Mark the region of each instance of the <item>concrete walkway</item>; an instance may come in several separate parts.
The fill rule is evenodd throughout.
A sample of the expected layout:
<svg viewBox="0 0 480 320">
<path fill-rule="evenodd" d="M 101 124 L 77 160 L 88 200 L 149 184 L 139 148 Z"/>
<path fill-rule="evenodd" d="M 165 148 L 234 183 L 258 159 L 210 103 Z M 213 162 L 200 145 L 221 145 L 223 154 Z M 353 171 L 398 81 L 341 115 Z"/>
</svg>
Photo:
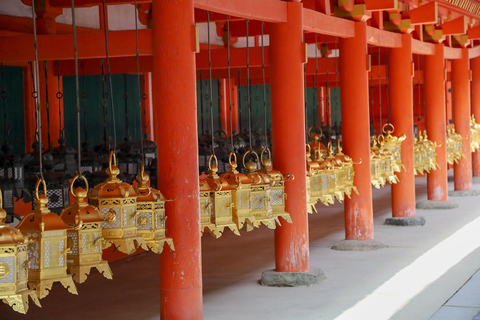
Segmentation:
<svg viewBox="0 0 480 320">
<path fill-rule="evenodd" d="M 261 287 L 258 283 L 262 271 L 274 268 L 274 231 L 260 228 L 239 237 L 228 231 L 219 239 L 203 236 L 204 319 L 215 320 L 257 319 L 268 320 L 353 319 L 357 320 L 388 319 L 406 320 L 441 319 L 472 319 L 480 310 L 480 275 L 476 274 L 480 266 L 480 197 L 449 198 L 459 203 L 459 208 L 441 211 L 418 210 L 417 214 L 425 217 L 426 225 L 422 227 L 399 227 L 382 225 L 386 218 L 391 216 L 390 203 L 390 186 L 374 190 L 374 210 L 375 238 L 388 245 L 387 249 L 365 252 L 347 252 L 330 250 L 331 246 L 344 239 L 343 204 L 328 207 L 318 206 L 318 213 L 309 216 L 311 268 L 321 268 L 328 279 L 313 287 L 290 288 Z M 79 296 L 72 295 L 59 285 L 55 285 L 49 296 L 41 301 L 43 308 L 38 308 L 32 304 L 29 313 L 25 316 L 13 312 L 6 305 L 0 306 L 0 319 L 71 320 L 83 319 L 142 320 L 159 319 L 159 255 L 148 253 L 136 257 L 130 261 L 120 261 L 111 265 L 115 280 L 104 279 L 94 270 L 85 284 L 78 286 Z M 416 178 L 417 201 L 426 199 L 426 178 Z M 480 185 L 473 186 L 480 191 Z M 448 185 L 453 190 L 453 182 Z"/>
</svg>

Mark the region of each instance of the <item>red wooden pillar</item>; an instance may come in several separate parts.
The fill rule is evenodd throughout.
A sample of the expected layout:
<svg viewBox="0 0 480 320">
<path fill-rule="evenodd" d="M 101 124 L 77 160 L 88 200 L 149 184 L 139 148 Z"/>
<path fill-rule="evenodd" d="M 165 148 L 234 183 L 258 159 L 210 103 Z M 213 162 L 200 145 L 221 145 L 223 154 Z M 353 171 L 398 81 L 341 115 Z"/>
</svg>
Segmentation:
<svg viewBox="0 0 480 320">
<path fill-rule="evenodd" d="M 340 86 L 342 106 L 342 128 L 344 153 L 352 157 L 355 162 L 362 162 L 354 165 L 355 174 L 354 181 L 360 195 L 353 193 L 350 199 L 345 199 L 344 209 L 345 213 L 345 228 L 346 238 L 345 247 L 340 244 L 333 247 L 334 249 L 349 250 L 347 243 L 352 240 L 372 240 L 374 239 L 370 163 L 370 135 L 368 71 L 366 23 L 362 22 L 355 22 L 355 38 L 340 38 L 339 43 Z"/>
<path fill-rule="evenodd" d="M 34 141 L 35 135 L 36 124 L 35 117 L 35 101 L 32 96 L 34 88 L 32 80 L 32 74 L 30 66 L 23 68 L 24 95 L 24 112 L 25 146 L 25 153 L 29 153 L 33 150 L 32 145 Z"/>
<path fill-rule="evenodd" d="M 440 44 L 435 44 L 435 55 L 426 55 L 424 68 L 425 82 L 426 127 L 429 139 L 437 144 L 436 153 L 436 160 L 439 168 L 435 170 L 431 170 L 427 177 L 428 200 L 441 201 L 446 201 L 448 198 L 448 188 L 446 146 L 446 113 L 445 88 L 444 46 Z"/>
<path fill-rule="evenodd" d="M 222 79 L 220 82 L 220 96 L 222 97 L 220 101 L 220 108 L 222 127 L 225 131 L 228 137 L 234 131 L 238 132 L 238 105 L 237 101 L 238 97 L 238 89 L 234 79 L 230 79 L 230 86 L 228 79 Z"/>
<path fill-rule="evenodd" d="M 465 155 L 454 164 L 454 187 L 455 191 L 468 191 L 472 189 L 472 169 L 470 145 L 470 74 L 468 53 L 468 49 L 462 49 L 462 59 L 457 59 L 452 61 L 452 108 L 453 120 L 456 130 L 463 138 L 463 154 Z"/>
<path fill-rule="evenodd" d="M 480 92 L 480 56 L 471 60 L 472 80 L 472 89 L 474 93 Z M 480 121 L 480 95 L 476 94 L 472 94 L 472 106 L 471 110 L 476 122 L 479 123 Z M 472 153 L 472 157 L 473 177 L 480 177 L 480 151 L 475 151 L 477 152 Z"/>
<path fill-rule="evenodd" d="M 409 34 L 402 34 L 402 47 L 398 48 L 389 49 L 388 56 L 389 98 L 391 121 L 395 129 L 393 133 L 397 136 L 406 135 L 406 139 L 401 143 L 401 154 L 402 162 L 406 169 L 396 173 L 399 180 L 398 184 L 392 184 L 392 214 L 393 218 L 415 218 L 416 214 L 415 203 L 414 147 L 413 126 L 413 109 L 412 100 L 413 96 L 412 79 L 412 36 Z M 398 224 L 398 221 L 387 219 L 387 224 Z"/>
<path fill-rule="evenodd" d="M 295 180 L 285 183 L 285 191 L 288 195 L 285 210 L 290 213 L 293 223 L 282 223 L 281 227 L 276 228 L 275 235 L 276 271 L 283 272 L 303 272 L 309 270 L 309 241 L 306 193 L 306 178 L 304 92 L 303 64 L 305 59 L 304 48 L 302 42 L 303 35 L 302 22 L 302 3 L 288 2 L 288 23 L 270 24 L 270 55 L 272 119 L 273 163 L 276 169 L 284 173 L 290 173 L 295 176 Z"/>
<path fill-rule="evenodd" d="M 202 319 L 202 284 L 199 191 L 198 155 L 198 142 L 196 108 L 195 41 L 194 1 L 192 0 L 182 1 L 153 1 L 153 56 L 154 60 L 153 83 L 153 91 L 155 91 L 155 113 L 154 117 L 156 126 L 155 140 L 158 145 L 158 180 L 159 188 L 167 198 L 176 200 L 166 204 L 167 226 L 167 236 L 173 238 L 175 245 L 175 251 L 165 248 L 161 257 L 160 270 L 160 318 L 171 320 Z"/>
<path fill-rule="evenodd" d="M 227 134 L 229 137 L 229 123 L 228 125 L 229 117 L 229 105 L 228 96 L 229 92 L 228 87 L 228 79 L 220 79 L 219 82 L 219 103 L 219 107 L 221 127 Z"/>
</svg>

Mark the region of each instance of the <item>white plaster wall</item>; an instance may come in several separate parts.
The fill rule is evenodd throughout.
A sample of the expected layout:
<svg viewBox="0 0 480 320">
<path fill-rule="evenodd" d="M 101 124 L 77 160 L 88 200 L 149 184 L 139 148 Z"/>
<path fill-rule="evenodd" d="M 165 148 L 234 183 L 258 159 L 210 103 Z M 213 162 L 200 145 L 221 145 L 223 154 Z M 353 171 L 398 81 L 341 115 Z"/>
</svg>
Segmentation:
<svg viewBox="0 0 480 320">
<path fill-rule="evenodd" d="M 109 5 L 107 10 L 108 14 L 108 29 L 113 31 L 124 30 L 135 30 L 135 10 L 134 5 L 128 4 L 123 5 Z M 148 26 L 144 25 L 137 19 L 138 29 L 146 29 Z"/>
<path fill-rule="evenodd" d="M 32 11 L 31 6 L 27 6 L 22 3 L 21 0 L 0 0 L 0 15 L 14 16 L 19 17 L 27 17 L 31 18 L 32 16 Z"/>
<path fill-rule="evenodd" d="M 89 28 L 100 29 L 99 10 L 99 6 L 92 6 L 94 7 L 89 7 L 75 8 L 75 18 L 76 26 Z M 60 15 L 54 20 L 58 23 L 63 24 L 72 25 L 72 10 L 69 8 L 63 8 L 63 14 Z"/>
</svg>

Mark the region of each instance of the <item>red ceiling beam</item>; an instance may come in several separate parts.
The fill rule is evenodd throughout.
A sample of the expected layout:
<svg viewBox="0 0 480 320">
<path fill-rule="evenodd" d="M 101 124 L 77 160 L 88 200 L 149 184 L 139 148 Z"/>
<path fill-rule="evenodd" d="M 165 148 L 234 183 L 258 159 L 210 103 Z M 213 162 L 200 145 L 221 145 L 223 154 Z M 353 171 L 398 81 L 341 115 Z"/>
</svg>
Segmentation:
<svg viewBox="0 0 480 320">
<path fill-rule="evenodd" d="M 455 35 L 464 34 L 467 32 L 468 26 L 468 19 L 465 15 L 460 17 L 446 22 L 440 26 L 443 32 L 443 36 L 450 35 Z"/>
<path fill-rule="evenodd" d="M 276 0 L 264 0 L 260 1 L 256 0 L 195 0 L 194 7 L 201 9 L 214 12 L 225 15 L 229 15 L 253 20 L 257 20 L 276 23 L 281 22 L 287 22 L 287 2 Z"/>
<path fill-rule="evenodd" d="M 102 0 L 75 0 L 75 7 L 88 7 L 93 6 L 102 5 Z M 71 8 L 71 0 L 50 0 L 50 6 L 54 7 L 67 8 Z M 130 4 L 134 4 L 134 0 L 105 0 L 106 5 L 111 5 Z M 138 5 L 139 4 L 144 3 L 150 3 L 153 1 L 151 0 L 137 0 Z"/>
<path fill-rule="evenodd" d="M 247 57 L 247 52 L 246 48 L 234 48 L 230 50 L 230 68 L 246 67 Z M 211 55 L 212 69 L 227 69 L 227 49 L 222 49 L 220 50 L 212 50 Z M 261 47 L 249 48 L 249 65 L 252 67 L 262 66 L 262 56 Z M 209 70 L 208 55 L 208 51 L 202 51 L 196 54 L 196 66 L 197 70 Z M 269 47 L 264 47 L 265 64 L 269 65 Z"/>
<path fill-rule="evenodd" d="M 391 32 L 368 26 L 367 29 L 367 44 L 383 47 L 398 48 L 402 46 L 402 35 L 398 33 Z"/>
<path fill-rule="evenodd" d="M 412 52 L 413 54 L 430 55 L 434 55 L 435 53 L 435 44 L 421 41 L 414 39 L 412 39 Z"/>
<path fill-rule="evenodd" d="M 38 35 L 38 48 L 39 60 L 66 60 L 73 59 L 74 54 L 73 47 L 73 35 L 69 34 L 67 35 Z M 34 61 L 34 55 L 33 36 L 28 36 L 0 38 L 0 61 L 19 62 Z M 105 44 L 104 35 L 101 31 L 94 33 L 81 33 L 77 35 L 78 59 L 100 58 L 105 57 Z M 109 44 L 109 57 L 135 56 L 136 52 L 135 33 L 134 29 L 126 31 L 119 31 L 109 32 L 108 36 Z M 152 30 L 139 30 L 139 55 L 152 55 L 153 50 L 152 39 Z"/>
<path fill-rule="evenodd" d="M 402 14 L 402 19 L 410 19 L 411 25 L 436 24 L 438 20 L 438 2 L 433 1 L 406 12 L 406 13 Z"/>
<path fill-rule="evenodd" d="M 136 57 L 132 56 L 133 57 L 119 57 L 110 59 L 110 66 L 111 74 L 137 74 L 137 62 Z M 101 61 L 100 57 L 95 59 L 87 59 L 83 60 L 83 68 L 81 68 L 81 61 L 79 61 L 79 73 L 87 75 L 98 75 L 102 73 L 101 65 Z M 55 75 L 67 76 L 71 76 L 75 75 L 75 64 L 73 60 L 60 60 L 58 67 L 58 73 L 56 67 L 54 70 Z M 153 56 L 141 56 L 139 59 L 139 65 L 140 73 L 153 72 Z M 104 58 L 104 63 L 106 66 L 106 61 Z"/>
<path fill-rule="evenodd" d="M 309 32 L 324 34 L 324 35 L 337 36 L 343 38 L 350 38 L 355 36 L 354 27 L 354 22 L 349 20 L 338 18 L 332 16 L 326 15 L 316 11 L 304 8 L 303 11 L 303 29 Z"/>
</svg>

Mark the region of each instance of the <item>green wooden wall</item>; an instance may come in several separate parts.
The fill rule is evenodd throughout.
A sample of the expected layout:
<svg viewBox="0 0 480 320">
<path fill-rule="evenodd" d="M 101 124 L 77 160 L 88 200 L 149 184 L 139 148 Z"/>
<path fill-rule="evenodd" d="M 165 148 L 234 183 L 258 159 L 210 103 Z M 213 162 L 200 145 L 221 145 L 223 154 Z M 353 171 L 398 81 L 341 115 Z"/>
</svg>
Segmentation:
<svg viewBox="0 0 480 320">
<path fill-rule="evenodd" d="M 137 75 L 131 75 L 119 74 L 117 75 L 112 75 L 112 84 L 116 134 L 117 144 L 121 144 L 124 140 L 127 124 L 125 119 L 128 119 L 129 132 L 132 142 L 136 142 L 140 140 L 141 133 L 140 116 L 138 101 L 139 93 L 138 94 Z M 81 106 L 81 141 L 83 142 L 87 137 L 91 147 L 100 144 L 104 142 L 104 122 L 102 102 L 103 93 L 102 88 L 102 75 L 89 75 L 87 76 L 79 76 L 79 81 L 80 93 L 85 92 L 85 99 L 80 98 Z M 65 134 L 68 145 L 76 148 L 77 142 L 77 121 L 75 86 L 75 77 L 71 76 L 63 77 Z M 110 101 L 107 108 L 108 112 L 107 120 L 108 132 L 111 137 L 113 144 L 114 133 L 112 111 Z M 126 100 L 123 98 L 126 92 Z M 126 117 L 125 108 L 127 109 L 127 115 Z M 107 95 L 110 96 L 110 90 Z"/>
<path fill-rule="evenodd" d="M 210 98 L 210 80 L 197 80 L 197 117 L 198 131 L 199 135 L 206 133 L 211 131 L 211 121 Z M 212 88 L 213 123 L 214 132 L 220 129 L 219 106 L 219 80 L 212 80 L 211 84 Z"/>
<path fill-rule="evenodd" d="M 11 67 L 3 66 L 3 69 L 0 69 L 0 92 L 3 92 L 7 93 L 0 97 L 0 146 L 7 140 L 13 147 L 13 152 L 22 155 L 25 153 L 25 138 L 24 115 L 24 96 L 23 73 L 22 67 Z M 31 95 L 31 93 L 26 94 Z"/>
</svg>

